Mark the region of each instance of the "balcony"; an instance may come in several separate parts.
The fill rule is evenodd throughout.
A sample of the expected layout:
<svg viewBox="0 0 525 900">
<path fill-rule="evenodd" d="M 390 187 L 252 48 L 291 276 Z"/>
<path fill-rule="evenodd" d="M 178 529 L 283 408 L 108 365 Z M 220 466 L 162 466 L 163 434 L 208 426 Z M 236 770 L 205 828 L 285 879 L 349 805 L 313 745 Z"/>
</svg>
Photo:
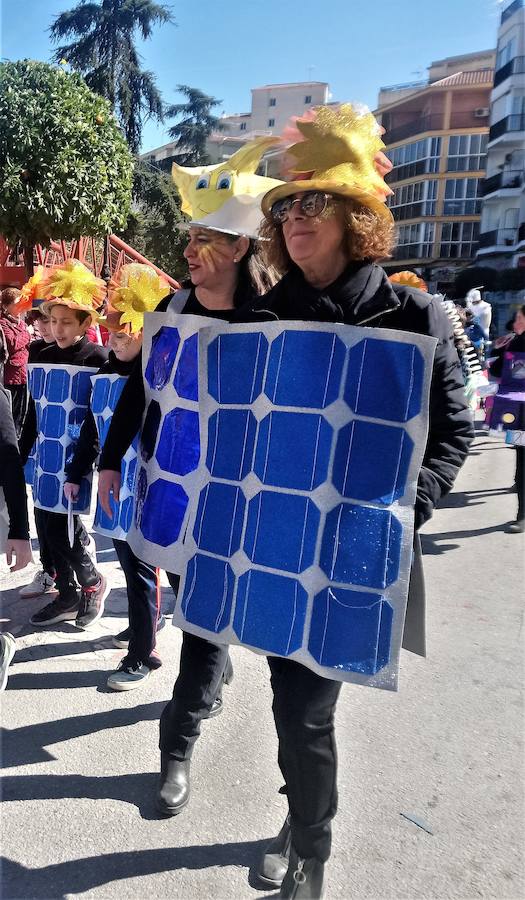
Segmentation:
<svg viewBox="0 0 525 900">
<path fill-rule="evenodd" d="M 520 188 L 525 177 L 521 170 L 507 170 L 506 172 L 502 172 L 483 180 L 481 184 L 481 196 L 485 197 L 490 194 L 505 189 Z"/>
<path fill-rule="evenodd" d="M 519 225 L 518 232 L 517 243 L 522 243 L 520 242 L 525 241 L 525 221 Z"/>
<path fill-rule="evenodd" d="M 482 232 L 479 237 L 479 248 L 496 247 L 506 248 L 514 246 L 516 240 L 517 228 L 501 228 L 486 232 Z"/>
<path fill-rule="evenodd" d="M 489 131 L 489 142 L 508 133 L 525 131 L 525 115 L 521 114 L 510 115 L 492 125 Z"/>
<path fill-rule="evenodd" d="M 495 72 L 494 81 L 494 87 L 496 87 L 507 78 L 512 76 L 512 75 L 525 73 L 525 56 L 520 56 L 511 60 Z"/>
<path fill-rule="evenodd" d="M 384 138 L 386 144 L 389 145 L 421 133 L 429 131 L 436 131 L 443 130 L 443 116 L 440 114 L 420 117 L 408 123 L 391 129 L 387 128 Z"/>
<path fill-rule="evenodd" d="M 450 121 L 450 129 L 468 129 L 485 127 L 488 125 L 489 113 L 485 116 L 474 115 L 474 110 L 471 111 L 451 112 Z"/>
<path fill-rule="evenodd" d="M 502 12 L 501 17 L 500 24 L 502 24 L 516 12 L 520 9 L 524 7 L 524 0 L 515 0 Z"/>
</svg>

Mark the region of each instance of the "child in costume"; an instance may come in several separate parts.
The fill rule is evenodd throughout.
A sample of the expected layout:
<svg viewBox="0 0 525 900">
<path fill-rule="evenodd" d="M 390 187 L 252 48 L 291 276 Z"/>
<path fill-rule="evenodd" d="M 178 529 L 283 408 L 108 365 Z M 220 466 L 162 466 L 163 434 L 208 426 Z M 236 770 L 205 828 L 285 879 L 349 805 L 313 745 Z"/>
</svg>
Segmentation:
<svg viewBox="0 0 525 900">
<path fill-rule="evenodd" d="M 84 421 L 74 455 L 66 470 L 67 481 L 64 489 L 66 496 L 76 499 L 83 476 L 90 472 L 106 436 L 107 426 L 104 414 L 107 409 L 109 416 L 140 354 L 142 342 L 143 313 L 153 310 L 170 291 L 169 286 L 148 265 L 130 264 L 121 269 L 117 281 L 110 283 L 110 305 L 103 324 L 109 331 L 109 357 L 93 378 L 93 392 L 90 410 Z M 122 493 L 119 503 L 112 502 L 112 517 L 107 517 L 99 507 L 95 516 L 94 530 L 111 537 L 126 580 L 129 609 L 129 627 L 113 639 L 116 647 L 127 648 L 127 652 L 116 671 L 109 675 L 107 683 L 112 690 L 130 690 L 140 686 L 161 663 L 155 651 L 155 634 L 166 621 L 160 616 L 160 585 L 157 568 L 137 558 L 126 540 L 131 514 L 131 499 L 126 502 Z M 121 467 L 123 487 L 128 482 L 132 494 L 136 464 L 136 441 L 126 453 Z"/>
<path fill-rule="evenodd" d="M 90 384 L 86 367 L 96 371 L 107 358 L 107 350 L 86 340 L 86 330 L 96 318 L 95 306 L 105 288 L 104 282 L 96 277 L 80 262 L 70 259 L 51 270 L 38 291 L 46 299 L 42 307 L 44 314 L 50 317 L 51 327 L 55 342 L 41 351 L 31 369 L 38 370 L 31 388 L 32 393 L 28 414 L 20 440 L 20 454 L 25 464 L 36 440 L 35 478 L 33 488 L 35 506 L 41 507 L 41 526 L 47 536 L 56 572 L 57 597 L 31 617 L 31 624 L 41 627 L 63 621 L 74 621 L 78 628 L 86 628 L 102 616 L 105 598 L 110 589 L 105 577 L 97 570 L 87 550 L 89 539 L 78 514 L 72 514 L 72 537 L 68 529 L 68 503 L 63 493 L 65 478 L 65 460 L 70 453 L 86 412 Z M 85 484 L 83 503 L 89 508 L 89 485 Z M 38 421 L 35 400 L 39 403 Z M 46 404 L 40 403 L 42 397 L 46 398 Z"/>
</svg>

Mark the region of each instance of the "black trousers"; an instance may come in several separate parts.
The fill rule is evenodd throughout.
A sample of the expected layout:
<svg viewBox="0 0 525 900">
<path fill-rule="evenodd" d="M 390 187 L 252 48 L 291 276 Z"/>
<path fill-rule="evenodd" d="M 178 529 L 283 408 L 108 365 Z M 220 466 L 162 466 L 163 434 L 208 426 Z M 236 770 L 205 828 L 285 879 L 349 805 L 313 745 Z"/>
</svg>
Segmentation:
<svg viewBox="0 0 525 900">
<path fill-rule="evenodd" d="M 21 385 L 18 384 L 14 385 L 5 385 L 11 396 L 12 413 L 17 438 L 19 440 L 27 411 L 28 399 L 28 389 L 26 384 Z"/>
<path fill-rule="evenodd" d="M 315 857 L 324 863 L 329 858 L 331 847 L 331 822 L 337 810 L 337 759 L 334 729 L 334 713 L 342 683 L 322 677 L 297 662 L 277 657 L 268 657 L 273 695 L 273 712 L 279 743 L 278 762 L 285 781 L 291 819 L 292 843 L 299 856 L 306 858 Z"/>
<path fill-rule="evenodd" d="M 37 507 L 34 507 L 34 514 L 36 530 L 39 544 L 39 555 L 43 571 L 55 578 L 56 571 L 46 530 L 45 518 L 46 512 Z"/>
<path fill-rule="evenodd" d="M 172 698 L 163 710 L 160 721 L 160 735 L 159 746 L 162 752 L 174 759 L 183 760 L 191 759 L 194 746 L 199 736 L 202 720 L 216 699 L 221 697 L 224 680 L 230 681 L 232 670 L 227 645 L 217 645 L 184 631 L 180 658 L 179 673 L 175 683 Z M 179 577 L 167 572 L 172 589 L 177 593 L 179 584 Z"/>
<path fill-rule="evenodd" d="M 59 593 L 56 601 L 66 609 L 70 609 L 79 603 L 76 578 L 81 587 L 94 587 L 99 581 L 101 576 L 94 566 L 86 549 L 89 539 L 84 527 L 78 515 L 73 516 L 74 526 L 74 538 L 73 547 L 69 545 L 67 521 L 67 515 L 41 510 L 41 524 L 47 536 L 50 549 L 56 572 L 55 583 Z"/>
<path fill-rule="evenodd" d="M 516 469 L 515 480 L 518 499 L 518 505 L 517 520 L 520 521 L 525 519 L 525 447 L 520 446 L 516 446 Z"/>
<path fill-rule="evenodd" d="M 135 555 L 127 542 L 120 540 L 113 540 L 114 547 L 126 580 L 131 635 L 128 648 L 127 658 L 132 661 L 147 664 L 156 643 L 156 632 L 160 609 L 160 585 L 156 568 L 142 561 Z"/>
</svg>

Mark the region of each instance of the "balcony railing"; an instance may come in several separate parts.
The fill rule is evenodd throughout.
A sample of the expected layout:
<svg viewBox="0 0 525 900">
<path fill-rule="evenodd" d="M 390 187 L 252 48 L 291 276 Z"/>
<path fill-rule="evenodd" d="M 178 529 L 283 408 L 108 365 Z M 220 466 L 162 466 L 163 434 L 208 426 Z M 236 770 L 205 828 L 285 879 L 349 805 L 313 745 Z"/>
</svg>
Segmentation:
<svg viewBox="0 0 525 900">
<path fill-rule="evenodd" d="M 450 129 L 476 128 L 485 127 L 488 125 L 489 112 L 487 107 L 487 114 L 483 116 L 475 115 L 474 111 L 452 112 L 450 118 Z"/>
<path fill-rule="evenodd" d="M 492 125 L 489 131 L 489 141 L 492 141 L 504 134 L 510 132 L 514 132 L 525 131 L 525 114 L 517 114 L 515 115 L 510 115 Z"/>
<path fill-rule="evenodd" d="M 500 246 L 502 247 L 513 246 L 516 240 L 517 230 L 516 228 L 501 228 L 486 232 L 481 233 L 479 237 L 479 247 L 482 248 L 492 246 Z"/>
<path fill-rule="evenodd" d="M 481 196 L 485 197 L 489 194 L 501 189 L 520 188 L 524 179 L 524 173 L 520 170 L 508 170 L 500 173 L 483 180 L 481 184 Z"/>
<path fill-rule="evenodd" d="M 520 57 L 515 57 L 499 69 L 496 70 L 494 77 L 494 87 L 498 86 L 501 83 L 507 78 L 515 74 L 523 74 L 525 71 L 525 56 L 518 56 Z"/>
<path fill-rule="evenodd" d="M 386 134 L 384 137 L 385 143 L 388 145 L 395 143 L 404 139 L 428 131 L 443 130 L 443 116 L 440 114 L 420 117 L 406 124 L 386 130 Z"/>
<path fill-rule="evenodd" d="M 501 25 L 516 12 L 524 6 L 524 0 L 515 0 L 503 11 L 501 15 Z"/>
</svg>

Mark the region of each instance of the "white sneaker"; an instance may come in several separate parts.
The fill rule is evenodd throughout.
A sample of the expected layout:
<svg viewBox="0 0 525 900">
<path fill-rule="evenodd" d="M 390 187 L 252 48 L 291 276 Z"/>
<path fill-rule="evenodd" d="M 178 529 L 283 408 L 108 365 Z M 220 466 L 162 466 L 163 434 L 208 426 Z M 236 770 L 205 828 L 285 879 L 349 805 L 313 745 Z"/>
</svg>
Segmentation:
<svg viewBox="0 0 525 900">
<path fill-rule="evenodd" d="M 4 690 L 6 686 L 8 678 L 8 668 L 16 650 L 16 642 L 14 636 L 7 632 L 0 635 L 0 691 Z"/>
<path fill-rule="evenodd" d="M 54 579 L 47 573 L 41 570 L 36 573 L 32 582 L 19 590 L 19 596 L 25 598 L 31 598 L 46 594 L 54 594 L 58 593 Z"/>
</svg>

